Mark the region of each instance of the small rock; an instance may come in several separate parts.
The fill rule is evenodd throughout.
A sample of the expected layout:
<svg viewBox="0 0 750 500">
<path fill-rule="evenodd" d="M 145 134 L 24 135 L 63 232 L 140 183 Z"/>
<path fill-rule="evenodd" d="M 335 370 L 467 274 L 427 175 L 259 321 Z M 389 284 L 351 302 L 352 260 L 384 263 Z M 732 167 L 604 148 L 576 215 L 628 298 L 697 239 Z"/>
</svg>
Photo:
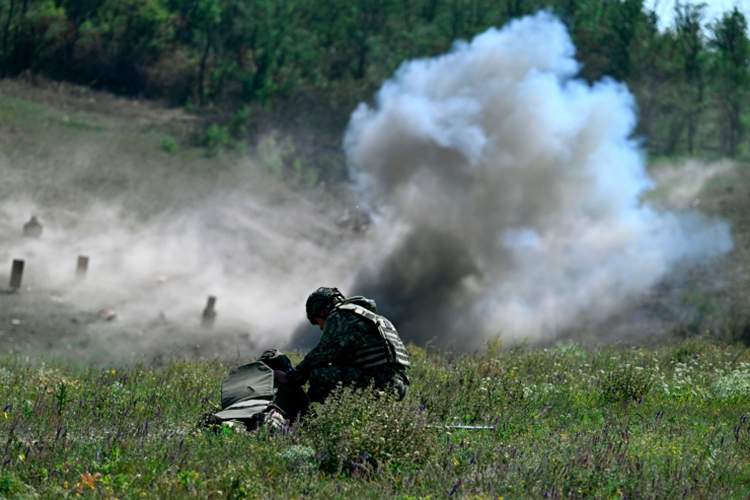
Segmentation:
<svg viewBox="0 0 750 500">
<path fill-rule="evenodd" d="M 115 312 L 111 310 L 100 310 L 98 314 L 98 317 L 106 321 L 112 321 L 118 318 L 118 314 Z"/>
<path fill-rule="evenodd" d="M 19 319 L 11 319 L 11 325 L 18 326 L 22 324 L 22 321 Z"/>
</svg>

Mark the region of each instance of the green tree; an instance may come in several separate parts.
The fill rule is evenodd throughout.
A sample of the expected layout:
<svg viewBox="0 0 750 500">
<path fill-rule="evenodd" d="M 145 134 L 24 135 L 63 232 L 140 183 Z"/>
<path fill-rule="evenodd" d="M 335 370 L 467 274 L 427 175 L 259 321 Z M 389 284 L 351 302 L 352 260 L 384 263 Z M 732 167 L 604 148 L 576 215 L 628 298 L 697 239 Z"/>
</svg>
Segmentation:
<svg viewBox="0 0 750 500">
<path fill-rule="evenodd" d="M 206 92 L 205 83 L 210 54 L 217 49 L 218 33 L 224 9 L 219 0 L 180 0 L 171 2 L 172 8 L 178 10 L 185 22 L 192 43 L 197 47 L 200 54 L 197 82 L 197 92 L 200 106 L 205 105 Z"/>
<path fill-rule="evenodd" d="M 64 53 L 63 72 L 68 78 L 72 78 L 74 74 L 74 67 L 75 49 L 80 37 L 82 24 L 94 17 L 104 0 L 55 0 L 56 6 L 63 9 L 66 17 L 70 24 L 70 28 L 67 32 L 66 36 Z"/>
<path fill-rule="evenodd" d="M 14 15 L 18 6 L 19 2 L 18 0 L 9 0 L 6 17 L 2 33 L 2 63 L 3 61 L 2 71 L 0 74 L 0 78 L 4 78 L 7 72 L 10 59 L 9 56 L 9 46 L 8 48 L 10 30 Z"/>
<path fill-rule="evenodd" d="M 692 154 L 695 150 L 695 139 L 701 114 L 705 105 L 706 49 L 701 26 L 705 4 L 684 4 L 678 1 L 675 6 L 675 16 L 674 25 L 666 35 L 669 39 L 670 55 L 667 61 L 669 77 L 669 83 L 664 92 L 664 106 L 668 111 L 670 118 L 664 150 L 668 155 L 675 152 L 683 132 L 687 128 L 687 150 Z"/>
<path fill-rule="evenodd" d="M 715 94 L 722 116 L 721 131 L 722 144 L 726 153 L 732 157 L 737 156 L 738 148 L 744 134 L 742 115 L 746 102 L 750 80 L 748 66 L 750 62 L 750 41 L 747 35 L 747 20 L 740 10 L 736 6 L 732 11 L 724 14 L 721 18 L 711 25 L 712 37 L 709 44 L 715 49 L 714 60 L 714 68 L 716 84 L 716 90 Z"/>
<path fill-rule="evenodd" d="M 704 106 L 706 59 L 705 43 L 701 27 L 704 16 L 703 11 L 707 4 L 684 4 L 677 2 L 675 6 L 675 26 L 677 49 L 680 56 L 683 73 L 681 78 L 682 82 L 684 104 L 683 113 L 687 129 L 687 149 L 690 154 L 695 153 L 695 139 L 699 122 Z"/>
<path fill-rule="evenodd" d="M 97 24 L 90 29 L 96 33 L 103 45 L 102 50 L 105 61 L 99 80 L 113 90 L 133 95 L 140 93 L 147 87 L 147 77 L 145 69 L 167 51 L 173 38 L 173 14 L 168 7 L 167 0 L 104 0 L 97 14 Z"/>
</svg>

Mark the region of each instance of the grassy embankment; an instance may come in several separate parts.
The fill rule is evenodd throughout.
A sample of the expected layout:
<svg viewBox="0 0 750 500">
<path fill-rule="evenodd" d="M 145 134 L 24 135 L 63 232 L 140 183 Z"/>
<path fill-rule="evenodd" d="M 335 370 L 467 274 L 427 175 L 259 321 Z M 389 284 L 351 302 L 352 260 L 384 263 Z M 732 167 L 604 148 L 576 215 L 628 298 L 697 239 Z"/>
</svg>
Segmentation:
<svg viewBox="0 0 750 500">
<path fill-rule="evenodd" d="M 0 427 L 2 463 L 0 493 L 7 498 L 399 498 L 746 498 L 750 491 L 750 406 L 750 350 L 738 347 L 720 347 L 696 339 L 674 348 L 585 351 L 574 344 L 541 351 L 500 351 L 492 346 L 474 355 L 429 355 L 413 347 L 412 389 L 404 402 L 378 401 L 350 393 L 318 410 L 318 419 L 278 434 L 201 431 L 195 424 L 200 414 L 219 398 L 219 383 L 230 368 L 217 362 L 179 361 L 158 369 L 135 366 L 104 369 L 75 369 L 51 365 L 27 365 L 17 357 L 4 360 L 0 369 Z M 491 425 L 489 430 L 445 430 L 445 424 Z"/>
</svg>

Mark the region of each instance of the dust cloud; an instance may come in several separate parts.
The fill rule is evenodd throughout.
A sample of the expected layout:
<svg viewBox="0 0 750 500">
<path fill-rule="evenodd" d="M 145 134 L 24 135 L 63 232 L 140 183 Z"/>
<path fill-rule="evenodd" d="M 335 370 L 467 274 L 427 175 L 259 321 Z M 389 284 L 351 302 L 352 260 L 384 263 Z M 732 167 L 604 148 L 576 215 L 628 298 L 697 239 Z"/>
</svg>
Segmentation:
<svg viewBox="0 0 750 500">
<path fill-rule="evenodd" d="M 194 355 L 228 354 L 204 349 L 207 343 L 248 354 L 269 346 L 283 349 L 316 341 L 304 319 L 304 300 L 317 286 L 337 286 L 348 294 L 364 294 L 378 301 L 379 310 L 393 320 L 406 341 L 472 346 L 498 334 L 506 341 L 556 339 L 583 322 L 615 317 L 630 300 L 644 296 L 678 267 L 712 260 L 733 248 L 728 224 L 702 216 L 690 203 L 697 192 L 691 183 L 668 209 L 649 202 L 646 193 L 656 185 L 645 170 L 644 156 L 632 134 L 636 120 L 635 101 L 625 86 L 609 79 L 590 85 L 578 79 L 573 45 L 563 25 L 550 14 L 541 13 L 489 31 L 439 57 L 406 62 L 380 90 L 372 107 L 362 103 L 354 112 L 344 138 L 355 201 L 374 221 L 364 236 L 335 224 L 341 214 L 273 180 L 249 159 L 203 161 L 189 154 L 171 155 L 142 151 L 145 136 L 102 125 L 86 135 L 61 136 L 50 126 L 43 144 L 34 145 L 19 132 L 18 153 L 0 153 L 0 265 L 0 281 L 8 283 L 11 259 L 26 260 L 23 295 L 42 294 L 21 319 L 30 324 L 62 304 L 95 318 L 99 310 L 117 312 L 117 321 L 87 323 L 91 355 L 169 354 L 169 346 L 194 345 Z M 0 334 L 22 330 L 6 325 L 19 313 L 11 296 L 0 296 Z M 217 322 L 213 330 L 200 329 L 200 315 L 209 295 L 217 296 Z M 45 226 L 41 239 L 23 238 L 20 228 L 34 214 Z M 36 330 L 54 338 L 61 317 L 49 314 L 49 322 L 37 322 Z M 75 279 L 76 258 L 83 254 L 91 259 L 85 280 Z"/>
<path fill-rule="evenodd" d="M 433 339 L 469 346 L 499 334 L 503 340 L 550 341 L 585 320 L 604 319 L 621 311 L 628 301 L 646 294 L 676 267 L 717 258 L 733 247 L 729 225 L 690 209 L 666 210 L 644 200 L 644 194 L 655 186 L 645 169 L 645 156 L 632 134 L 636 123 L 636 102 L 625 86 L 608 78 L 591 85 L 575 77 L 580 67 L 574 58 L 575 49 L 563 24 L 549 13 L 542 12 L 487 31 L 468 42 L 458 42 L 449 53 L 436 58 L 407 61 L 379 91 L 372 106 L 363 103 L 353 112 L 344 142 L 356 194 L 372 213 L 376 244 L 350 290 L 373 297 L 407 339 L 421 343 Z"/>
<path fill-rule="evenodd" d="M 25 259 L 22 295 L 42 294 L 22 321 L 31 324 L 48 314 L 47 308 L 64 304 L 95 319 L 100 310 L 116 312 L 117 321 L 92 321 L 86 327 L 92 342 L 110 358 L 126 357 L 132 354 L 154 355 L 158 351 L 168 357 L 171 349 L 191 344 L 195 355 L 235 355 L 239 349 L 247 355 L 269 346 L 283 349 L 304 316 L 304 302 L 308 294 L 323 282 L 337 282 L 349 287 L 358 263 L 347 255 L 347 247 L 355 253 L 359 241 L 334 222 L 336 214 L 263 174 L 262 168 L 248 160 L 206 161 L 155 153 L 145 155 L 123 144 L 123 138 L 105 134 L 100 145 L 77 140 L 24 155 L 0 156 L 0 262 L 0 288 L 7 288 L 11 259 Z M 0 296 L 0 335 L 22 330 L 7 323 L 19 317 L 11 296 Z M 200 328 L 201 314 L 209 295 L 217 296 L 215 327 L 210 330 Z M 44 226 L 42 238 L 23 238 L 21 227 L 35 214 Z M 89 256 L 88 273 L 83 281 L 76 279 L 76 263 L 79 255 Z M 57 319 L 51 318 L 49 324 L 42 322 L 41 333 L 54 339 Z M 207 351 L 208 344 L 225 348 L 225 352 Z M 329 259 L 334 250 L 342 259 Z"/>
</svg>

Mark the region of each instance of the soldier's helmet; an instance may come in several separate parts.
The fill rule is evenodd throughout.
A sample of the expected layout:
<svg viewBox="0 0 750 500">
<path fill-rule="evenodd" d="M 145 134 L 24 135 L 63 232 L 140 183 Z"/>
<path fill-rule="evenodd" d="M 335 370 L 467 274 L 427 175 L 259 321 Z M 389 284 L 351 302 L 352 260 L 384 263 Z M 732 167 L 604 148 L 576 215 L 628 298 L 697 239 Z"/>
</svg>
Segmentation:
<svg viewBox="0 0 750 500">
<path fill-rule="evenodd" d="M 306 302 L 306 315 L 311 324 L 315 325 L 316 323 L 315 319 L 323 308 L 326 308 L 343 301 L 345 298 L 337 288 L 331 287 L 320 287 L 309 296 Z"/>
</svg>

